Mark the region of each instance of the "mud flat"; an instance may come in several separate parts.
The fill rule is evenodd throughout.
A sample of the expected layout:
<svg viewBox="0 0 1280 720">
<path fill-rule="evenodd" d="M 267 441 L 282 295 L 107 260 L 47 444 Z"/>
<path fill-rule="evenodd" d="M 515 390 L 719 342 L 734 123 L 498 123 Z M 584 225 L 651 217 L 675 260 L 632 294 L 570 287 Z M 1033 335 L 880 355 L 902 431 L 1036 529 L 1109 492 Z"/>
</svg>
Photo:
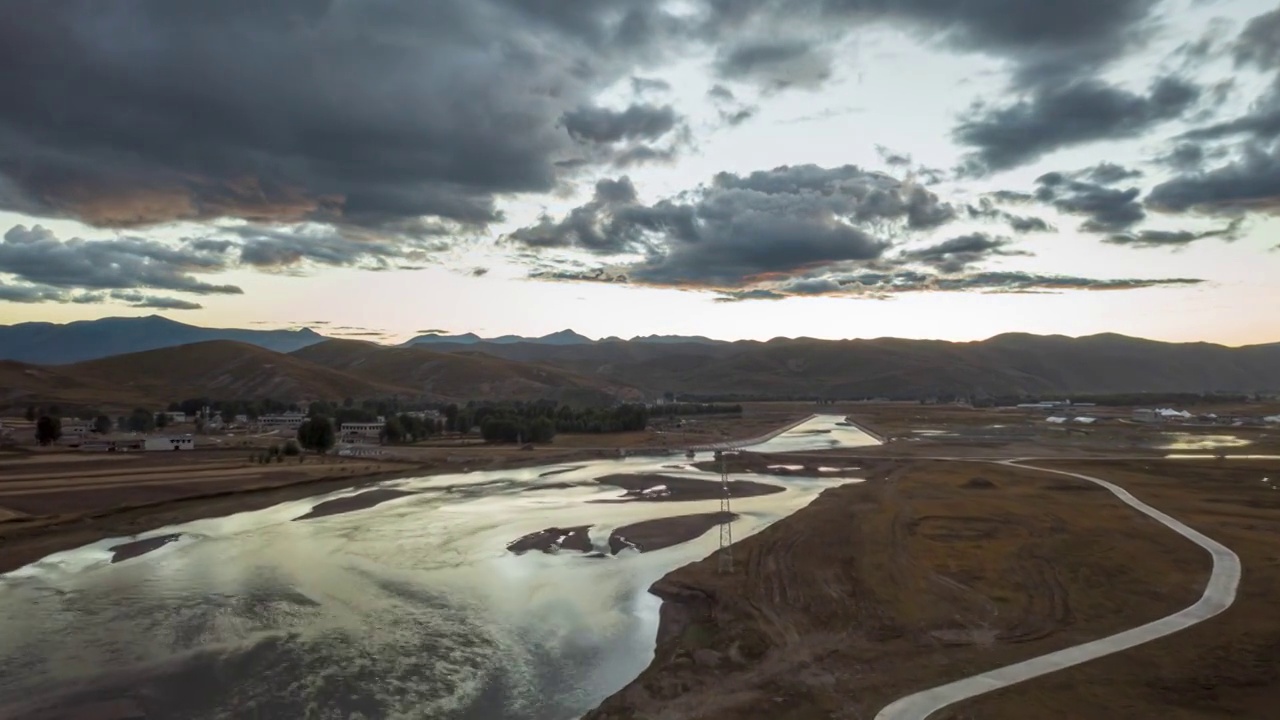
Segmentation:
<svg viewBox="0 0 1280 720">
<path fill-rule="evenodd" d="M 628 547 L 641 552 L 650 552 L 680 544 L 696 539 L 711 529 L 727 521 L 731 522 L 737 518 L 737 514 L 714 512 L 663 518 L 639 522 L 616 529 L 609 538 L 610 551 L 615 555 Z"/>
<path fill-rule="evenodd" d="M 1063 492 L 1064 479 L 1026 469 L 986 464 L 901 461 L 886 480 L 841 486 L 826 491 L 807 507 L 734 545 L 735 573 L 718 574 L 716 555 L 671 572 L 651 588 L 663 601 L 654 661 L 638 678 L 585 716 L 584 720 L 641 720 L 674 717 L 713 719 L 870 717 L 904 695 L 1145 624 L 1188 606 L 1200 598 L 1212 563 L 1202 549 L 1102 492 Z M 1238 551 L 1247 577 L 1236 605 L 1218 619 L 1136 649 L 1029 682 L 956 708 L 948 717 L 1016 718 L 1269 717 L 1280 697 L 1280 620 L 1272 603 L 1280 588 L 1280 567 L 1274 563 L 1275 526 L 1280 520 L 1280 503 L 1262 478 L 1276 473 L 1240 466 L 1190 468 L 1171 461 L 1146 470 L 1146 460 L 1124 467 L 1079 464 L 1080 471 L 1121 482 L 1137 495 Z"/>
<path fill-rule="evenodd" d="M 627 491 L 627 496 L 618 500 L 601 502 L 634 501 L 660 502 L 717 499 L 722 496 L 721 482 L 717 481 L 670 476 L 659 474 L 638 474 L 634 475 L 613 475 L 597 478 L 598 483 L 621 488 Z M 728 483 L 731 497 L 751 497 L 784 492 L 785 487 L 752 481 L 734 480 Z M 660 486 L 665 486 L 665 493 L 646 495 L 642 493 Z"/>
<path fill-rule="evenodd" d="M 521 555 L 534 550 L 546 553 L 553 553 L 563 550 L 568 550 L 585 553 L 589 552 L 593 549 L 589 536 L 590 525 L 565 528 L 553 527 L 521 537 L 507 546 L 507 550 L 517 555 Z"/>
<path fill-rule="evenodd" d="M 296 521 L 320 518 L 367 509 L 392 500 L 417 494 L 413 492 L 391 489 L 376 489 L 349 496 L 323 502 L 318 504 L 309 512 L 295 519 Z"/>
<path fill-rule="evenodd" d="M 112 564 L 141 556 L 160 548 L 181 538 L 182 534 L 176 533 L 138 540 L 110 547 L 108 550 L 114 553 L 111 559 Z"/>
</svg>

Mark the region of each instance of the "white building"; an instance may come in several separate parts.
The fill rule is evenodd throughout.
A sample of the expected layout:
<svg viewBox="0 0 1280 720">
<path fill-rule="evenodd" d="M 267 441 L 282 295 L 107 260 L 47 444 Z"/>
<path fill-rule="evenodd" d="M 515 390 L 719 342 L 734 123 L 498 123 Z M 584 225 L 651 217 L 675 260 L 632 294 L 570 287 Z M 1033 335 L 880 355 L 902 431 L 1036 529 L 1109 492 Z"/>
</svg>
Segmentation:
<svg viewBox="0 0 1280 720">
<path fill-rule="evenodd" d="M 258 418 L 258 426 L 264 430 L 276 430 L 280 429 L 287 430 L 296 431 L 307 418 L 307 414 L 300 412 L 288 412 L 278 415 L 265 415 Z"/>
<path fill-rule="evenodd" d="M 144 449 L 147 451 L 161 451 L 194 450 L 194 438 L 190 436 L 181 436 L 179 437 L 149 437 L 145 439 Z"/>
<path fill-rule="evenodd" d="M 385 422 L 376 422 L 374 423 L 342 423 L 340 431 L 340 440 L 347 443 L 374 442 L 379 442 L 385 427 Z"/>
<path fill-rule="evenodd" d="M 60 426 L 62 437 L 73 437 L 82 438 L 93 432 L 94 428 L 92 423 L 76 421 L 67 422 L 65 420 Z"/>
</svg>

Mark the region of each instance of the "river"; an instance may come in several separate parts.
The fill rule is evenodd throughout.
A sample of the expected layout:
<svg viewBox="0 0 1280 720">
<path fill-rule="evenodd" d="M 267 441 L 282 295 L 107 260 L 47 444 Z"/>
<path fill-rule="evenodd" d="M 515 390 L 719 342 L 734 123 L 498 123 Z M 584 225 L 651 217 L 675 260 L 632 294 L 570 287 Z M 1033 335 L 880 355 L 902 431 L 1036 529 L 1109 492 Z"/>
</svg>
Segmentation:
<svg viewBox="0 0 1280 720">
<path fill-rule="evenodd" d="M 576 553 L 512 555 L 504 547 L 517 537 L 552 526 L 592 525 L 592 542 L 602 546 L 613 528 L 642 520 L 717 510 L 717 501 L 666 503 L 599 503 L 622 492 L 593 482 L 605 474 L 654 472 L 717 479 L 693 468 L 671 469 L 684 458 L 633 458 L 391 481 L 380 486 L 416 493 L 365 510 L 295 522 L 320 502 L 357 493 L 356 489 L 279 505 L 272 508 L 159 529 L 142 537 L 181 533 L 180 539 L 142 556 L 112 564 L 110 547 L 125 541 L 117 538 L 52 556 L 0 577 L 0 717 L 24 717 L 35 711 L 126 698 L 153 718 L 402 718 L 564 720 L 577 717 L 639 674 L 652 658 L 660 602 L 646 591 L 664 573 L 713 553 L 719 540 L 714 530 L 689 543 L 649 553 L 594 557 Z M 734 501 L 734 537 L 739 540 L 808 504 L 824 489 L 848 480 L 755 475 L 740 476 L 786 486 L 786 492 Z M 774 452 L 874 445 L 876 441 L 832 416 L 819 416 L 757 447 Z"/>
</svg>

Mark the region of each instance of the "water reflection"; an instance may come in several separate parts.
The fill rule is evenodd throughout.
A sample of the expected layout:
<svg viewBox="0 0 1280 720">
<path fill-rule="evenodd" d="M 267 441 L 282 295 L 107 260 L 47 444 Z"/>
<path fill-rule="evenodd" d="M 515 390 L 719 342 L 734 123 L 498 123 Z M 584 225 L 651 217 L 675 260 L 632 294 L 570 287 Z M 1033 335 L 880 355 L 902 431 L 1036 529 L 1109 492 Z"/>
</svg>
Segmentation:
<svg viewBox="0 0 1280 720">
<path fill-rule="evenodd" d="M 670 458 L 631 459 L 393 481 L 384 486 L 415 492 L 366 510 L 293 523 L 317 504 L 355 491 L 283 504 L 266 510 L 164 528 L 147 536 L 181 532 L 183 538 L 141 557 L 110 565 L 112 539 L 52 556 L 0 579 L 0 716 L 20 715 L 42 706 L 70 706 L 105 698 L 133 697 L 152 717 L 529 718 L 574 718 L 638 674 L 651 659 L 659 603 L 646 588 L 669 570 L 710 554 L 719 540 L 714 531 L 686 544 L 654 552 L 593 559 L 577 553 L 512 555 L 504 551 L 508 541 L 549 526 L 593 525 L 592 540 L 599 548 L 615 527 L 651 518 L 717 510 L 717 502 L 589 504 L 621 493 L 596 484 L 593 478 L 624 471 L 715 478 L 689 468 L 672 470 Z M 786 485 L 786 493 L 736 500 L 735 537 L 745 537 L 807 504 L 822 490 L 843 480 L 756 475 L 749 478 Z M 817 418 L 759 447 L 772 453 L 875 443 L 833 416 Z"/>
</svg>

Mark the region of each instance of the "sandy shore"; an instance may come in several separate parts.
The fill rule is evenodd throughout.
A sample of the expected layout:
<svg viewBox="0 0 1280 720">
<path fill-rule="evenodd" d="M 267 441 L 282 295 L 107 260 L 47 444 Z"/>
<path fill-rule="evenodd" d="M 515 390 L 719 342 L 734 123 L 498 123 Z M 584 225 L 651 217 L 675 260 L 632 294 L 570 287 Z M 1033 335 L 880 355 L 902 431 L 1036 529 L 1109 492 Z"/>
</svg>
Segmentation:
<svg viewBox="0 0 1280 720">
<path fill-rule="evenodd" d="M 168 483 L 148 483 L 106 488 L 71 487 L 60 493 L 51 483 L 49 491 L 51 511 L 26 513 L 0 523 L 0 573 L 11 571 L 56 552 L 81 547 L 106 538 L 136 536 L 166 526 L 262 509 L 286 502 L 391 480 L 460 472 L 457 462 L 413 463 L 375 463 L 349 462 L 334 464 L 330 475 L 289 479 L 267 485 L 261 477 L 250 480 L 255 485 L 213 484 L 207 488 L 187 483 L 179 489 Z M 543 452 L 511 454 L 472 464 L 472 468 L 490 470 L 596 459 L 602 455 L 596 450 L 548 450 Z M 382 468 L 374 472 L 360 472 L 363 467 Z M 183 469 L 173 471 L 179 478 Z M 0 495 L 0 504 L 8 498 Z"/>
</svg>

